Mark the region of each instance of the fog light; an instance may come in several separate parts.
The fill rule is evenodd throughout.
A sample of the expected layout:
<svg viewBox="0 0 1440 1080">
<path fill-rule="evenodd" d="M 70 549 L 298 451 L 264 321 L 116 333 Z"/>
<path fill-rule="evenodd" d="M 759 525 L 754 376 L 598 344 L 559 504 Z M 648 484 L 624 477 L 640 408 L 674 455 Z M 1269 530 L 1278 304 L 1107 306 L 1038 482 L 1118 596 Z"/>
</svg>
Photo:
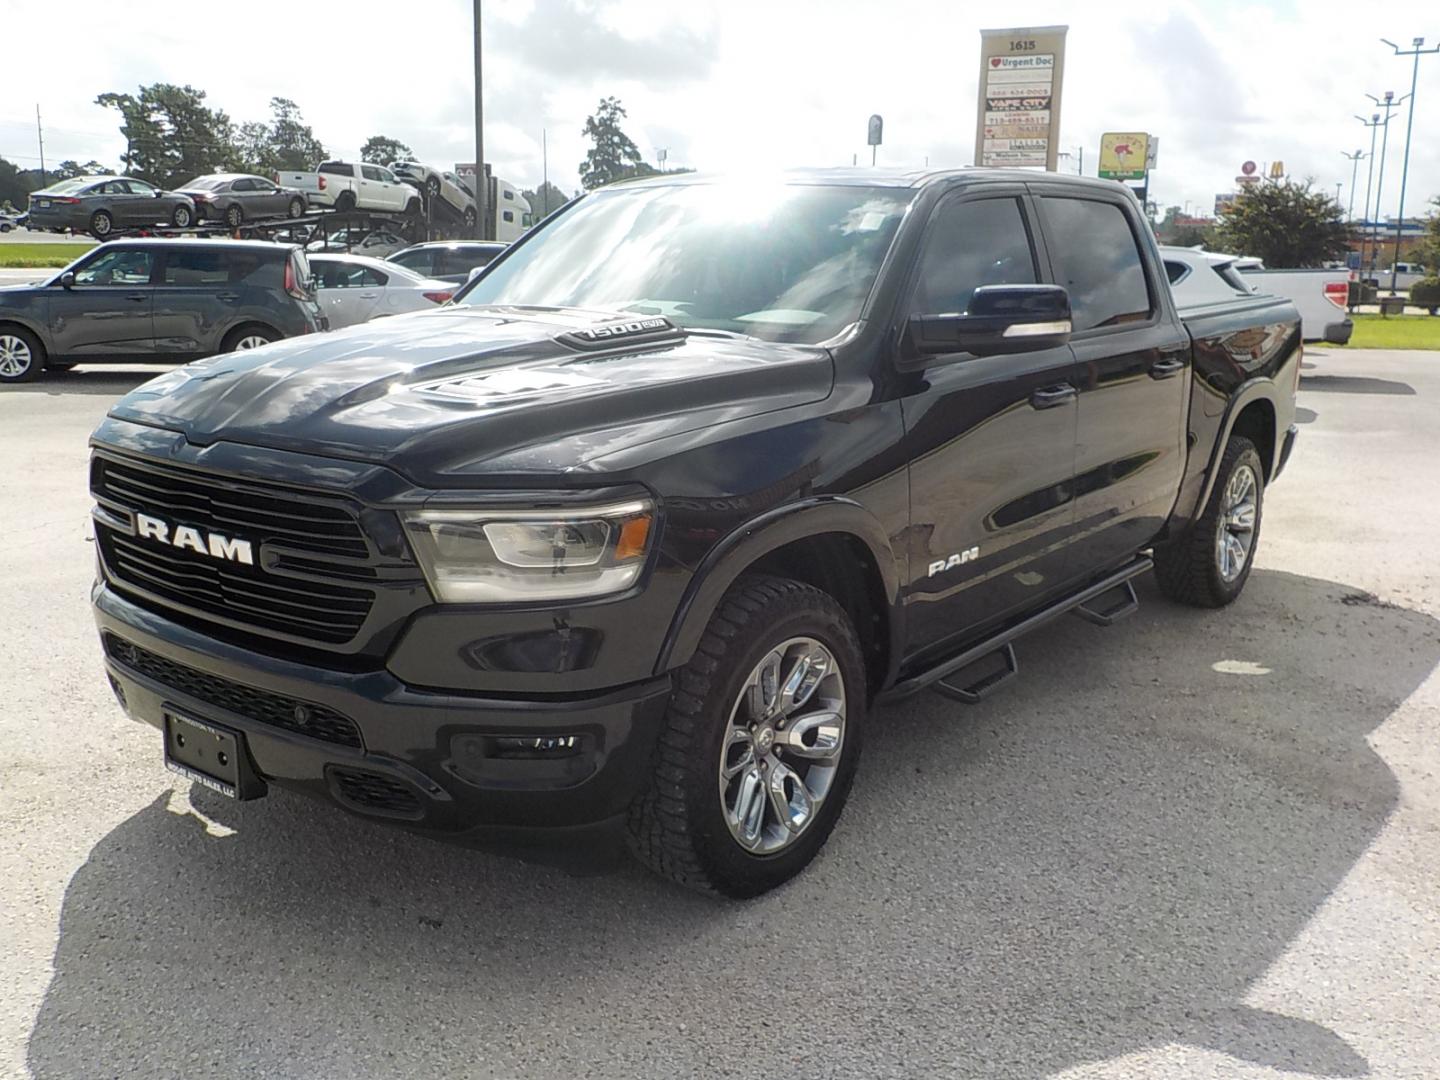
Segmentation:
<svg viewBox="0 0 1440 1080">
<path fill-rule="evenodd" d="M 580 746 L 580 737 L 576 735 L 559 735 L 555 736 L 521 737 L 494 737 L 494 756 L 506 758 L 551 758 L 571 756 L 579 752 Z"/>
</svg>

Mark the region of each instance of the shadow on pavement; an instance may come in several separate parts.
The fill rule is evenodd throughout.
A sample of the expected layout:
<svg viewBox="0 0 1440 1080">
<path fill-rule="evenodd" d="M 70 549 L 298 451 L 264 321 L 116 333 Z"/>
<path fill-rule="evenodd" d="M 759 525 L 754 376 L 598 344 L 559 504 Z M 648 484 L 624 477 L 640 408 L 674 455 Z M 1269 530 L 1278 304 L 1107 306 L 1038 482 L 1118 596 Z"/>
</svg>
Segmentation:
<svg viewBox="0 0 1440 1080">
<path fill-rule="evenodd" d="M 1407 383 L 1391 380 L 1360 376 L 1321 375 L 1301 375 L 1300 389 L 1306 391 L 1407 396 L 1415 396 L 1416 390 Z"/>
<path fill-rule="evenodd" d="M 1440 623 L 1333 583 L 1257 569 L 1241 602 L 1225 612 L 1199 612 L 1167 605 L 1146 580 L 1140 613 L 1109 631 L 1065 619 L 1020 642 L 1023 678 L 1011 690 L 969 710 L 932 695 L 874 715 L 853 799 L 826 852 L 796 883 L 747 905 L 689 896 L 633 868 L 589 879 L 413 838 L 285 793 L 248 805 L 193 794 L 209 825 L 162 795 L 102 839 L 67 887 L 52 978 L 28 1047 L 36 1080 L 89 1076 L 284 1077 L 434 1075 L 686 1075 L 1031 1077 L 1172 1042 L 1207 1047 L 1251 1062 L 1317 1076 L 1365 1076 L 1368 1062 L 1327 1026 L 1246 1006 L 1245 998 L 1372 842 L 1398 799 L 1397 781 L 1366 740 L 1440 661 Z"/>
<path fill-rule="evenodd" d="M 79 367 L 63 372 L 46 371 L 33 381 L 9 385 L 0 390 L 0 394 L 46 394 L 54 396 L 79 394 L 113 396 L 120 396 L 149 380 L 173 369 L 174 365 L 126 365 L 122 367 L 97 365 Z"/>
</svg>

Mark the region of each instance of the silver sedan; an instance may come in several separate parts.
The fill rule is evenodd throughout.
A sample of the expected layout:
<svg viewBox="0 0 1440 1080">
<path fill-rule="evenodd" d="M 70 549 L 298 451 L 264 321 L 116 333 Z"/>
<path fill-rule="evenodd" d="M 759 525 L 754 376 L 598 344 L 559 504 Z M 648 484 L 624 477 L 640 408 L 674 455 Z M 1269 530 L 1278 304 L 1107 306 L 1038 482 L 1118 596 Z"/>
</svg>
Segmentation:
<svg viewBox="0 0 1440 1080">
<path fill-rule="evenodd" d="M 368 321 L 374 318 L 430 309 L 449 300 L 457 288 L 453 283 L 426 278 L 403 267 L 365 256 L 336 253 L 310 253 L 308 258 L 321 308 L 328 318 L 332 330 Z"/>
</svg>

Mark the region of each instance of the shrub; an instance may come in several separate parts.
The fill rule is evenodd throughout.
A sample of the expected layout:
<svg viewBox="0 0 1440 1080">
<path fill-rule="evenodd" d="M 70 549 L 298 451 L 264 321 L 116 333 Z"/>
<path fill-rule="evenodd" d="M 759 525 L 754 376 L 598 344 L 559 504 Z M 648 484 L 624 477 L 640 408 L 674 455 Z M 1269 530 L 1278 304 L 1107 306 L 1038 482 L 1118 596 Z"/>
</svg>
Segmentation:
<svg viewBox="0 0 1440 1080">
<path fill-rule="evenodd" d="M 1440 309 L 1440 277 L 1431 276 L 1420 281 L 1411 287 L 1409 301 L 1411 305 L 1428 308 L 1430 314 L 1435 316 Z"/>
</svg>

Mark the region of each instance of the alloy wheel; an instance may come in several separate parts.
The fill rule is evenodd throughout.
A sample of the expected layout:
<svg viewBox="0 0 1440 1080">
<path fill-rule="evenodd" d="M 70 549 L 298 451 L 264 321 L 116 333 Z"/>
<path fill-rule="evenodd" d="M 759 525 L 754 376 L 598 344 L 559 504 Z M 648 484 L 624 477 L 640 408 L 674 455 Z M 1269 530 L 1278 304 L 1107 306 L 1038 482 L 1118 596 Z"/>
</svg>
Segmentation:
<svg viewBox="0 0 1440 1080">
<path fill-rule="evenodd" d="M 773 855 L 791 846 L 814 821 L 836 777 L 844 746 L 846 695 L 839 664 L 830 650 L 812 637 L 797 637 L 776 646 L 753 668 L 732 706 L 721 750 L 718 778 L 722 814 L 733 838 L 744 850 L 757 855 Z"/>
<path fill-rule="evenodd" d="M 0 336 L 0 377 L 17 379 L 26 374 L 34 362 L 34 357 L 30 346 L 18 336 L 5 334 Z"/>
<path fill-rule="evenodd" d="M 251 334 L 242 337 L 238 340 L 235 346 L 236 351 L 252 349 L 261 347 L 270 343 L 270 339 L 260 334 Z"/>
<path fill-rule="evenodd" d="M 1227 583 L 1235 581 L 1248 564 L 1254 541 L 1259 486 L 1257 478 L 1251 466 L 1242 464 L 1234 472 L 1227 483 L 1221 503 L 1216 536 L 1216 557 L 1220 576 Z"/>
</svg>

